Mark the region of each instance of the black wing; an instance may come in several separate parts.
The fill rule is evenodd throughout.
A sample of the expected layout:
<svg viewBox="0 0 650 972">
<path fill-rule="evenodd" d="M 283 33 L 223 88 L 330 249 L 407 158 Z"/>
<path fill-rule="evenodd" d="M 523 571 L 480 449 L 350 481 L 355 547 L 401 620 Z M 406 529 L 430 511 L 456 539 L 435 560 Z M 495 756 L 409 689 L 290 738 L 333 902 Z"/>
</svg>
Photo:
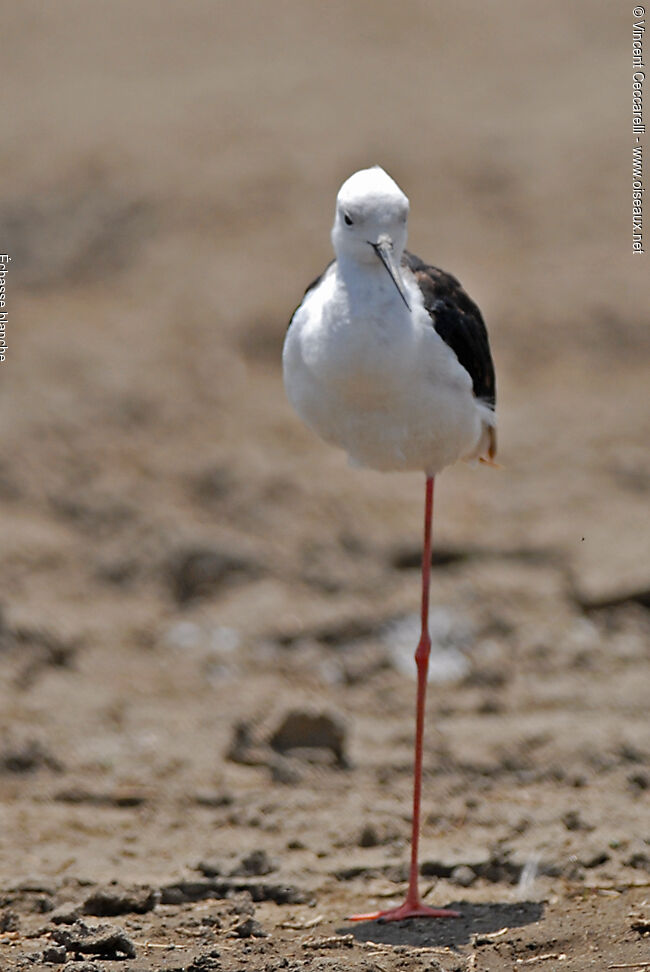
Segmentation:
<svg viewBox="0 0 650 972">
<path fill-rule="evenodd" d="M 309 284 L 304 293 L 301 302 L 294 310 L 290 318 L 287 330 L 288 330 L 298 309 L 299 309 L 303 302 L 306 295 L 312 290 L 317 287 L 335 261 L 333 258 L 326 267 L 324 271 Z"/>
<path fill-rule="evenodd" d="M 456 355 L 460 363 L 472 377 L 474 395 L 494 408 L 496 403 L 496 388 L 495 375 L 486 328 L 480 310 L 468 296 L 456 278 L 435 267 L 426 264 L 416 256 L 405 250 L 402 263 L 412 271 L 423 295 L 424 305 L 430 316 L 435 330 Z"/>
</svg>

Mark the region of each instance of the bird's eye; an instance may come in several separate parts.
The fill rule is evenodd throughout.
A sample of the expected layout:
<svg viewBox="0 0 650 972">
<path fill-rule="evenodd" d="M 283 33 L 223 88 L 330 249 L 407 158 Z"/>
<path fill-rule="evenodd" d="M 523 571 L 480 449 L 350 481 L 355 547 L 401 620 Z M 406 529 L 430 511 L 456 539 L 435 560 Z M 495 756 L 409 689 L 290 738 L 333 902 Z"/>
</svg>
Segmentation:
<svg viewBox="0 0 650 972">
<path fill-rule="evenodd" d="M 344 215 L 344 220 L 346 224 L 346 225 L 350 226 L 354 223 L 350 216 L 346 213 Z"/>
</svg>

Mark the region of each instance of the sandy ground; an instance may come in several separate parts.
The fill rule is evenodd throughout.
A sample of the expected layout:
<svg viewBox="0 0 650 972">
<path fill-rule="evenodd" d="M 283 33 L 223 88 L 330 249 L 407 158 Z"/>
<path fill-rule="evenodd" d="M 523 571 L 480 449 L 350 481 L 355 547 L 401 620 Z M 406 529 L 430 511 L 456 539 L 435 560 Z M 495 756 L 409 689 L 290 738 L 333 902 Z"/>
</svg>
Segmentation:
<svg viewBox="0 0 650 972">
<path fill-rule="evenodd" d="M 3 9 L 1 247 L 10 253 L 8 359 L 0 366 L 2 413 L 0 444 L 0 968 L 4 971 L 58 964 L 71 970 L 463 970 L 601 970 L 650 961 L 649 461 L 647 260 L 631 256 L 628 88 L 631 7 L 594 0 L 572 3 L 331 2 L 27 3 Z M 454 921 L 350 925 L 345 915 L 402 897 L 408 850 L 415 630 L 422 493 L 421 478 L 355 471 L 299 424 L 284 399 L 279 363 L 283 332 L 304 287 L 330 257 L 328 234 L 336 189 L 354 169 L 378 160 L 411 197 L 410 247 L 458 276 L 484 310 L 498 367 L 501 471 L 454 468 L 438 484 L 432 628 L 435 650 L 426 735 L 422 883 L 430 903 L 455 903 L 464 916 Z"/>
</svg>

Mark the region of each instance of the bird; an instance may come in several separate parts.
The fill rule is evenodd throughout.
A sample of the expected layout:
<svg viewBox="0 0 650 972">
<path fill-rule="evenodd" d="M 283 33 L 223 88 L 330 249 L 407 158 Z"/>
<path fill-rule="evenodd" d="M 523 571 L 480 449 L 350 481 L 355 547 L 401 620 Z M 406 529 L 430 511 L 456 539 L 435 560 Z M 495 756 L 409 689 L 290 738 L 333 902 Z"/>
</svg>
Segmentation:
<svg viewBox="0 0 650 972">
<path fill-rule="evenodd" d="M 410 918 L 459 918 L 457 910 L 430 907 L 421 900 L 418 887 L 423 738 L 428 665 L 431 647 L 428 625 L 434 482 L 441 470 L 461 459 L 496 465 L 496 380 L 488 337 L 482 314 L 455 277 L 423 261 L 406 249 L 409 199 L 383 167 L 375 166 L 355 172 L 343 183 L 337 195 L 331 239 L 335 256 L 323 273 L 309 285 L 287 328 L 282 357 L 284 384 L 288 400 L 301 420 L 326 442 L 346 451 L 351 464 L 386 472 L 417 471 L 425 476 L 424 527 L 421 578 L 421 633 L 415 652 L 417 675 L 411 850 L 408 891 L 400 907 L 350 916 L 351 920 L 395 921 Z"/>
</svg>

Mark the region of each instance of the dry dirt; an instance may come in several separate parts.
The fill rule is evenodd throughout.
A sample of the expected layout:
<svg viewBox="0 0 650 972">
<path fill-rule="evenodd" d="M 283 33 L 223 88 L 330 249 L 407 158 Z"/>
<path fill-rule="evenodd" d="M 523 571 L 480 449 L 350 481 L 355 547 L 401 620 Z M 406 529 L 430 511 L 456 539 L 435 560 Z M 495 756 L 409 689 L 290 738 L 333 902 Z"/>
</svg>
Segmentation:
<svg viewBox="0 0 650 972">
<path fill-rule="evenodd" d="M 1 374 L 0 879 L 0 968 L 135 970 L 379 970 L 602 970 L 650 964 L 650 628 L 647 257 L 632 257 L 630 215 L 631 6 L 596 0 L 565 3 L 333 2 L 22 3 L 3 6 L 1 247 L 10 253 L 8 351 Z M 501 471 L 457 467 L 438 481 L 432 628 L 436 652 L 426 731 L 422 883 L 430 902 L 457 905 L 464 917 L 454 921 L 351 925 L 345 915 L 401 898 L 408 854 L 414 638 L 422 481 L 355 470 L 300 425 L 283 398 L 279 360 L 284 327 L 304 287 L 329 258 L 328 233 L 335 191 L 350 171 L 379 160 L 412 198 L 410 247 L 458 275 L 486 313 L 498 372 Z"/>
</svg>

